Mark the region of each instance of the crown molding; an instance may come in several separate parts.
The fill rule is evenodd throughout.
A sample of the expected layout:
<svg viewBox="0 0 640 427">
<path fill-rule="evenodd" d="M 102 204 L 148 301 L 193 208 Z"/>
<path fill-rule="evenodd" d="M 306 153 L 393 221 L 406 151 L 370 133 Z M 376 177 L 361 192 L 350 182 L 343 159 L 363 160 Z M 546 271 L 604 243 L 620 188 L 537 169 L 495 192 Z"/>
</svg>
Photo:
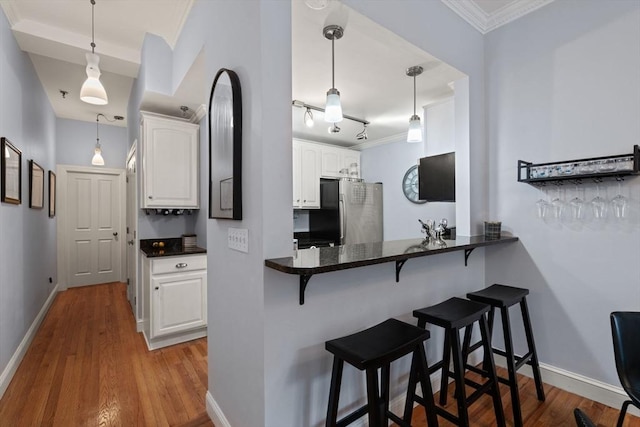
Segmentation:
<svg viewBox="0 0 640 427">
<path fill-rule="evenodd" d="M 207 107 L 205 104 L 201 104 L 192 115 L 189 121 L 192 123 L 198 124 L 206 114 L 207 112 Z"/>
<path fill-rule="evenodd" d="M 9 23 L 10 27 L 12 27 L 21 20 L 21 16 L 15 2 L 4 1 L 0 2 L 0 6 L 2 7 Z"/>
<path fill-rule="evenodd" d="M 482 9 L 477 4 L 474 0 L 440 0 L 481 33 L 485 34 L 495 29 L 519 18 L 544 6 L 555 0 L 515 0 L 492 13 L 488 14 Z"/>
</svg>

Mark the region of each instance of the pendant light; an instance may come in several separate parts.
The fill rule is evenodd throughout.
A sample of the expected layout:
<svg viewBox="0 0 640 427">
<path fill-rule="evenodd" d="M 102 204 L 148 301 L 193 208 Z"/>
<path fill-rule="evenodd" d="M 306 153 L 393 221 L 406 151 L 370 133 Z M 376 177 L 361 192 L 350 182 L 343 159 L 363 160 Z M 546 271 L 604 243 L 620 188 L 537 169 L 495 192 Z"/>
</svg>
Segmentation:
<svg viewBox="0 0 640 427">
<path fill-rule="evenodd" d="M 304 121 L 306 126 L 310 128 L 311 128 L 314 126 L 314 122 L 313 113 L 312 113 L 310 108 L 308 106 L 304 114 Z"/>
<path fill-rule="evenodd" d="M 105 117 L 103 114 L 99 113 L 96 116 L 96 143 L 94 151 L 94 155 L 92 159 L 92 165 L 99 166 L 104 166 L 104 158 L 103 160 L 99 136 L 99 117 L 101 116 Z"/>
<path fill-rule="evenodd" d="M 328 25 L 323 30 L 324 37 L 332 41 L 332 86 L 327 93 L 324 118 L 326 122 L 335 123 L 342 121 L 343 117 L 340 99 L 340 93 L 335 87 L 335 65 L 334 44 L 335 40 L 340 39 L 343 35 L 344 29 L 338 25 Z"/>
<path fill-rule="evenodd" d="M 413 94 L 414 95 L 413 100 L 414 100 L 413 107 L 413 114 L 410 119 L 409 123 L 409 127 L 407 137 L 407 142 L 412 143 L 422 142 L 423 138 L 422 131 L 422 126 L 420 121 L 420 117 L 416 113 L 416 76 L 420 75 L 423 71 L 423 67 L 419 66 L 414 66 L 406 69 L 406 75 L 413 78 L 414 87 Z"/>
<path fill-rule="evenodd" d="M 108 98 L 104 87 L 100 81 L 99 78 L 101 74 L 99 67 L 99 56 L 95 52 L 94 21 L 94 14 L 95 0 L 90 0 L 92 7 L 92 32 L 91 53 L 86 53 L 87 64 L 86 69 L 87 78 L 83 84 L 80 93 L 80 99 L 85 102 L 97 105 L 104 105 L 108 104 Z"/>
</svg>

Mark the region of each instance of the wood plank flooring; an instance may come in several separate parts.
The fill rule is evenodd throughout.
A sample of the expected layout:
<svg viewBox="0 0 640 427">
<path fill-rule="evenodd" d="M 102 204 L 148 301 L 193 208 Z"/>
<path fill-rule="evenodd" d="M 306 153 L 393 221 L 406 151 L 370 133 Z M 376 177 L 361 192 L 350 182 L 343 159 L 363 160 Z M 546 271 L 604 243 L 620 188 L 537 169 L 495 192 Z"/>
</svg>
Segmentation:
<svg viewBox="0 0 640 427">
<path fill-rule="evenodd" d="M 205 338 L 149 352 L 141 334 L 135 333 L 135 322 L 126 298 L 126 284 L 114 283 L 72 289 L 58 294 L 6 392 L 0 403 L 0 427 L 39 426 L 153 426 L 214 427 L 206 414 L 204 398 L 207 388 L 207 342 Z M 520 392 L 525 427 L 574 427 L 573 408 L 580 407 L 601 427 L 614 427 L 620 408 L 611 408 L 550 386 L 545 386 L 547 400 L 543 403 L 537 401 L 533 380 L 520 376 Z M 495 427 L 491 398 L 484 395 L 470 409 L 471 426 L 476 427 Z M 508 388 L 501 384 L 502 399 L 508 426 L 513 426 Z M 413 419 L 413 426 L 426 426 L 424 411 L 417 406 Z M 640 427 L 640 419 L 628 415 L 624 427 Z M 451 423 L 439 417 L 440 427 L 450 427 Z M 446 407 L 455 413 L 453 398 Z"/>
<path fill-rule="evenodd" d="M 135 322 L 126 297 L 126 284 L 113 283 L 72 289 L 58 294 L 3 398 L 0 402 L 0 426 L 213 426 L 206 413 L 204 400 L 207 389 L 207 342 L 205 338 L 149 352 L 141 334 L 135 332 Z"/>
</svg>

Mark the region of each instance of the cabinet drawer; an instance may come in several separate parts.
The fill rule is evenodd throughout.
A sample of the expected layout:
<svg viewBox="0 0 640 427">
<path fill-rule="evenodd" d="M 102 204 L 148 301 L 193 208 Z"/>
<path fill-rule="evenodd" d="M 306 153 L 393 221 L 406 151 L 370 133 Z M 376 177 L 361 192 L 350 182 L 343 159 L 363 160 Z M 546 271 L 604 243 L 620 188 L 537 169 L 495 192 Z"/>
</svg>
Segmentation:
<svg viewBox="0 0 640 427">
<path fill-rule="evenodd" d="M 151 274 L 156 274 L 173 273 L 197 270 L 204 270 L 207 266 L 207 262 L 206 255 L 191 255 L 189 256 L 175 256 L 159 259 L 153 259 L 151 265 Z"/>
</svg>

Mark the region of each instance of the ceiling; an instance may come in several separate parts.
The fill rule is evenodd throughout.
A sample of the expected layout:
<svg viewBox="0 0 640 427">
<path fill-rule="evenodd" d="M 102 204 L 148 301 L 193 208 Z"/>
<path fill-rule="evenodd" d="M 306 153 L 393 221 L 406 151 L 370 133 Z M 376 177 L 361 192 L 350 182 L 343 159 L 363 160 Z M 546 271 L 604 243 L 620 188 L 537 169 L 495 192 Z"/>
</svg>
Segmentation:
<svg viewBox="0 0 640 427">
<path fill-rule="evenodd" d="M 173 48 L 195 0 L 95 0 L 95 34 L 96 52 L 100 57 L 101 80 L 109 95 L 109 105 L 96 106 L 79 101 L 79 89 L 85 79 L 86 53 L 90 51 L 91 35 L 91 3 L 87 0 L 0 0 L 0 5 L 7 17 L 20 48 L 29 54 L 57 117 L 94 122 L 97 113 L 125 116 L 125 120 L 113 124 L 125 127 L 128 100 L 132 85 L 140 67 L 140 54 L 145 34 L 150 33 L 160 36 Z M 326 24 L 339 23 L 345 28 L 343 39 L 335 41 L 336 69 L 335 84 L 341 93 L 344 113 L 371 122 L 368 128 L 369 141 L 387 139 L 405 131 L 413 108 L 413 80 L 405 75 L 405 68 L 420 64 L 426 71 L 416 79 L 418 94 L 418 108 L 449 96 L 453 93 L 449 83 L 461 77 L 461 73 L 344 6 L 337 0 L 292 0 L 293 15 L 293 88 L 292 98 L 320 107 L 324 106 L 326 92 L 331 86 L 331 42 L 324 38 L 321 30 Z M 146 93 L 141 107 L 166 114 L 181 115 L 180 105 L 187 105 L 193 111 L 206 101 L 202 96 L 205 76 L 203 54 L 194 63 L 183 82 L 172 96 Z M 509 16 L 520 17 L 513 8 L 530 11 L 553 0 L 440 0 L 482 32 L 486 32 L 492 17 L 508 12 Z M 319 111 L 315 113 L 315 126 L 311 133 L 301 126 L 304 109 L 292 107 L 294 136 L 346 145 L 363 142 L 355 140 L 355 134 L 362 130 L 362 124 L 345 120 L 339 124 L 341 133 L 330 135 Z M 306 3 L 324 9 L 311 9 Z M 60 90 L 67 91 L 63 97 Z"/>
</svg>

